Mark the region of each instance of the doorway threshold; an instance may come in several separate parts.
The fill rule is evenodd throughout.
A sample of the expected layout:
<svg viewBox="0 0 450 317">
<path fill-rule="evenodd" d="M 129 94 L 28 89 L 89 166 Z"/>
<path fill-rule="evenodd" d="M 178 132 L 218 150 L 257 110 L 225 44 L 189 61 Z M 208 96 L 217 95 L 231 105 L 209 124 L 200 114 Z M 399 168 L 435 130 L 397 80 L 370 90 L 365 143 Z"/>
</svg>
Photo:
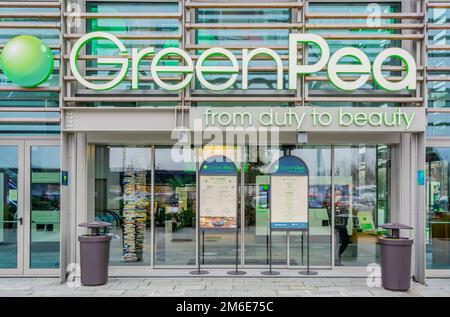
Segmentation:
<svg viewBox="0 0 450 317">
<path fill-rule="evenodd" d="M 168 268 L 166 269 L 162 268 L 146 270 L 133 270 L 121 268 L 120 270 L 116 270 L 110 269 L 109 276 L 112 277 L 140 277 L 183 278 L 215 278 L 219 277 L 224 278 L 263 278 L 268 276 L 260 274 L 268 269 L 267 268 L 249 269 L 244 269 L 240 268 L 239 270 L 247 273 L 244 275 L 229 275 L 230 268 L 213 269 L 203 268 L 201 269 L 208 271 L 208 274 L 202 275 L 193 275 L 189 273 L 194 271 L 194 268 L 186 269 L 187 268 L 179 269 Z M 359 267 L 344 268 L 340 268 L 334 269 L 310 269 L 318 273 L 317 275 L 302 275 L 298 273 L 305 270 L 304 268 L 294 269 L 280 269 L 274 268 L 273 271 L 279 272 L 279 275 L 272 275 L 268 277 L 275 278 L 324 278 L 328 277 L 339 278 L 367 278 L 367 272 L 365 267 L 357 268 Z"/>
</svg>

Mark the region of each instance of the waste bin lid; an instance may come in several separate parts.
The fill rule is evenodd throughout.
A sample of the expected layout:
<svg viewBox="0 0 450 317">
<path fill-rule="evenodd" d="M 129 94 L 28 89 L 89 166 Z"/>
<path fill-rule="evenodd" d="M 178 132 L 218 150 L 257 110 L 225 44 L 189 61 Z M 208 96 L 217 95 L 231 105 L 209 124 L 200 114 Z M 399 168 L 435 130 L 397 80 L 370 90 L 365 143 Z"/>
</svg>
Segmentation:
<svg viewBox="0 0 450 317">
<path fill-rule="evenodd" d="M 406 225 L 398 223 L 387 223 L 383 225 L 382 224 L 382 228 L 387 229 L 413 229 L 413 227 Z"/>
<path fill-rule="evenodd" d="M 96 228 L 101 228 L 111 226 L 111 223 L 99 221 L 94 221 L 92 222 L 87 222 L 79 224 L 79 227 Z"/>
</svg>

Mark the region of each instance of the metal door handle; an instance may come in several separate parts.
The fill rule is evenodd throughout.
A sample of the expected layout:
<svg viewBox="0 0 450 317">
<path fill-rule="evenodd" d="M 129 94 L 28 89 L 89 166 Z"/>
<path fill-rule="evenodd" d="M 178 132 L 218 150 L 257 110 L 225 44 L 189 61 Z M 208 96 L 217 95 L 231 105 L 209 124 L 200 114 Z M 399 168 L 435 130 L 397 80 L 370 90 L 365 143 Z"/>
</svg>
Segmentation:
<svg viewBox="0 0 450 317">
<path fill-rule="evenodd" d="M 21 216 L 18 220 L 18 221 L 20 224 L 21 226 L 23 223 L 23 219 Z"/>
</svg>

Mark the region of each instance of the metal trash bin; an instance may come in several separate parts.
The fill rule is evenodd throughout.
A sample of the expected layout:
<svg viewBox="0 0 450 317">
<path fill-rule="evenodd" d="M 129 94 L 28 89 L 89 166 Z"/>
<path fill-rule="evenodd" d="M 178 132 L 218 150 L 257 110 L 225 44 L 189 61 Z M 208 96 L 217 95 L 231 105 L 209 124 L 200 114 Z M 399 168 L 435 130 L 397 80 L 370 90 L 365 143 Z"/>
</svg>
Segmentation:
<svg viewBox="0 0 450 317">
<path fill-rule="evenodd" d="M 110 244 L 111 236 L 107 235 L 101 235 L 98 231 L 102 228 L 106 228 L 112 224 L 105 222 L 95 221 L 93 222 L 83 223 L 78 226 L 85 227 L 91 230 L 90 234 L 78 236 L 78 239 L 80 243 L 80 255 L 81 277 L 81 284 L 87 286 L 102 285 L 107 283 L 108 277 L 109 255 Z"/>
<path fill-rule="evenodd" d="M 411 248 L 412 250 L 413 239 L 404 237 L 400 237 L 400 229 L 414 229 L 411 227 L 406 225 L 395 223 L 388 223 L 382 226 L 385 229 L 391 230 L 391 234 L 387 236 L 379 238 L 381 258 L 381 263 L 382 285 L 385 289 L 397 291 L 406 291 L 410 288 L 411 278 Z"/>
</svg>

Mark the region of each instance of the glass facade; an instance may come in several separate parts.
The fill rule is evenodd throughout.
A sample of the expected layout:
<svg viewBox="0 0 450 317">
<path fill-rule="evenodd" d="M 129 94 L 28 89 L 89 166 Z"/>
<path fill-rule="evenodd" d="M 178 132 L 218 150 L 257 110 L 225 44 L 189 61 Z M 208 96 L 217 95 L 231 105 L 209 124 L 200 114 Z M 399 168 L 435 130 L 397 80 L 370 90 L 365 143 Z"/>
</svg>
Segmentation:
<svg viewBox="0 0 450 317">
<path fill-rule="evenodd" d="M 246 147 L 245 151 L 233 150 L 231 156 L 237 158 L 244 154 L 243 162 L 235 161 L 238 168 L 238 222 L 239 240 L 238 261 L 246 267 L 266 266 L 269 262 L 270 171 L 280 158 L 286 155 L 294 155 L 304 160 L 308 165 L 310 173 L 309 202 L 310 234 L 310 261 L 313 266 L 321 268 L 331 268 L 333 235 L 335 235 L 335 265 L 360 266 L 379 262 L 378 236 L 384 233 L 380 226 L 389 221 L 388 193 L 389 189 L 390 147 L 385 145 L 371 146 L 309 146 L 283 146 L 279 148 L 255 147 Z M 197 236 L 200 241 L 199 262 L 207 266 L 227 266 L 236 263 L 235 232 L 197 230 L 198 195 L 196 153 L 194 149 L 188 150 L 181 161 L 172 147 L 96 146 L 95 153 L 95 219 L 114 223 L 108 232 L 113 235 L 111 247 L 111 265 L 150 265 L 150 257 L 152 253 L 154 267 L 174 266 L 183 267 L 195 265 Z M 272 232 L 272 264 L 282 267 L 304 267 L 306 263 L 306 236 L 300 232 Z M 130 259 L 125 257 L 131 245 L 135 247 L 140 255 Z M 210 150 L 203 150 L 203 158 L 212 155 Z M 142 228 L 139 227 L 138 217 L 142 217 Z M 241 261 L 241 243 L 243 243 L 243 261 Z M 155 164 L 152 163 L 152 150 L 155 156 Z M 331 204 L 334 196 L 334 208 Z"/>
<path fill-rule="evenodd" d="M 158 122 L 149 121 L 145 136 L 122 130 L 120 126 L 106 128 L 109 118 L 106 114 L 94 132 L 67 126 L 82 108 L 108 112 L 112 106 L 125 115 L 155 106 L 155 119 L 164 108 L 172 110 L 174 127 L 186 125 L 191 107 L 260 107 L 261 111 L 274 107 L 427 107 L 426 122 L 426 186 L 427 226 L 426 233 L 427 269 L 450 269 L 447 203 L 449 177 L 447 151 L 450 147 L 449 80 L 449 61 L 448 24 L 450 7 L 446 1 L 413 1 L 407 5 L 402 1 L 306 1 L 281 2 L 272 6 L 263 1 L 250 5 L 235 6 L 218 1 L 98 1 L 68 0 L 66 9 L 57 1 L 35 1 L 34 5 L 13 7 L 0 4 L 0 50 L 15 36 L 25 34 L 37 36 L 52 49 L 56 64 L 50 79 L 38 88 L 27 89 L 13 85 L 0 70 L 0 194 L 0 269 L 19 269 L 22 264 L 30 273 L 60 268 L 61 196 L 60 170 L 63 166 L 75 175 L 70 164 L 59 158 L 76 157 L 81 138 L 86 138 L 86 147 L 93 147 L 92 175 L 88 177 L 93 186 L 92 208 L 86 211 L 89 220 L 102 220 L 113 224 L 108 232 L 112 235 L 110 265 L 121 267 L 193 267 L 199 262 L 207 266 L 234 265 L 236 256 L 235 235 L 231 232 L 203 232 L 198 230 L 198 167 L 201 162 L 193 160 L 176 161 L 171 155 L 172 138 L 153 135 L 153 128 Z M 310 168 L 309 213 L 311 228 L 311 264 L 318 268 L 362 266 L 379 261 L 378 237 L 385 233 L 380 227 L 398 213 L 395 197 L 399 181 L 391 178 L 392 166 L 398 158 L 396 148 L 400 141 L 396 136 L 386 142 L 387 134 L 370 137 L 355 133 L 354 142 L 338 134 L 329 140 L 298 145 L 290 139 L 274 147 L 242 147 L 240 153 L 247 158 L 236 162 L 238 170 L 238 225 L 239 233 L 238 262 L 246 267 L 268 266 L 269 248 L 268 223 L 270 183 L 269 168 L 282 156 L 292 154 L 304 160 Z M 205 50 L 220 45 L 235 54 L 242 70 L 242 49 L 270 48 L 280 56 L 283 64 L 283 90 L 277 91 L 276 63 L 269 56 L 261 55 L 249 62 L 248 90 L 243 92 L 241 72 L 233 85 L 225 91 L 209 92 L 195 77 L 184 91 L 166 92 L 157 85 L 150 72 L 151 54 L 142 59 L 139 66 L 139 89 L 131 89 L 132 62 L 123 82 L 110 91 L 92 91 L 77 83 L 69 67 L 68 56 L 75 41 L 87 32 L 107 31 L 117 36 L 127 49 L 127 53 L 153 46 L 156 52 L 173 46 L 185 50 L 195 63 Z M 314 33 L 325 37 L 332 53 L 345 46 L 362 49 L 372 61 L 385 48 L 402 47 L 411 52 L 418 64 L 417 91 L 385 92 L 371 79 L 355 93 L 341 92 L 329 82 L 326 70 L 303 76 L 294 90 L 288 90 L 288 39 L 290 33 Z M 95 83 L 105 83 L 115 78 L 119 65 L 98 63 L 97 56 L 116 57 L 120 50 L 108 40 L 94 39 L 81 51 L 78 65 L 88 80 Z M 275 232 L 272 239 L 273 263 L 281 267 L 301 267 L 305 266 L 306 236 L 298 232 Z M 401 60 L 389 57 L 383 65 L 383 75 L 395 80 L 406 73 Z M 320 50 L 313 45 L 299 46 L 298 63 L 315 63 L 320 57 Z M 209 73 L 204 78 L 214 85 L 226 82 L 231 75 L 222 73 Z M 159 74 L 166 83 L 177 83 L 186 77 L 183 73 Z M 224 66 L 231 63 L 222 56 L 214 56 L 203 65 Z M 174 55 L 168 55 L 159 64 L 166 66 L 182 65 L 182 61 Z M 58 147 L 62 135 L 70 136 L 70 146 Z M 83 13 L 73 21 L 67 14 L 74 10 Z M 358 64 L 357 60 L 348 56 L 341 63 Z M 187 156 L 196 157 L 200 149 L 192 148 Z M 359 74 L 340 74 L 349 81 Z M 198 251 L 197 236 L 202 240 Z M 21 234 L 21 223 L 27 226 Z M 56 142 L 49 145 L 41 140 Z"/>
</svg>

